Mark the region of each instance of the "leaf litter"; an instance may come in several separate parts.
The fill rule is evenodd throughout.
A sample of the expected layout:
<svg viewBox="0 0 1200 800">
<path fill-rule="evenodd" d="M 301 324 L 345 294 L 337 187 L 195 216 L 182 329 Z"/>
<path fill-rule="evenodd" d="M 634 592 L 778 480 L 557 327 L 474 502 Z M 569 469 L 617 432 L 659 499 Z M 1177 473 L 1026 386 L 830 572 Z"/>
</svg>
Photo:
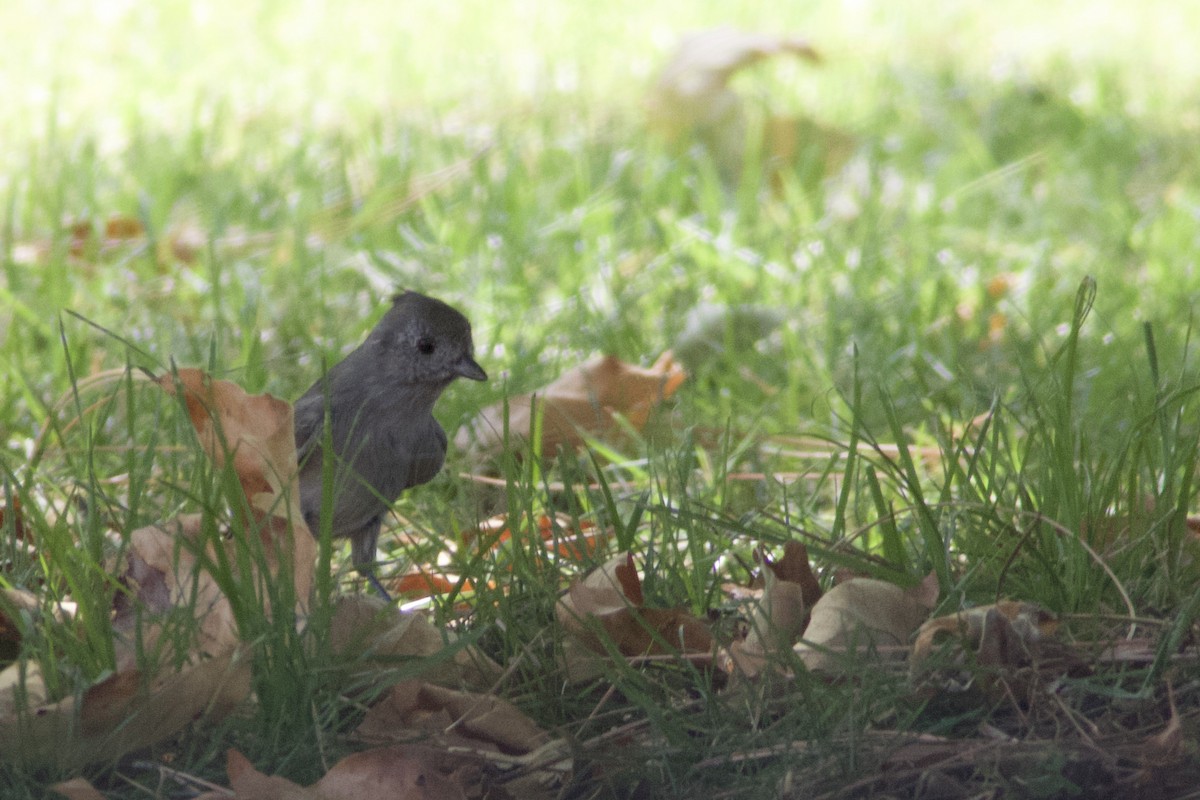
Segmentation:
<svg viewBox="0 0 1200 800">
<path fill-rule="evenodd" d="M 1151 692 L 1135 701 L 1136 713 L 1092 713 L 1088 680 L 1106 664 L 1155 663 L 1154 643 L 1129 639 L 1092 645 L 1060 639 L 1058 617 L 1031 603 L 1004 601 L 929 619 L 940 598 L 933 575 L 907 586 L 851 575 L 823 590 L 804 544 L 793 540 L 777 561 L 760 547 L 758 587 L 736 592 L 745 625 L 731 636 L 691 609 L 647 605 L 634 553 L 621 553 L 567 586 L 554 611 L 563 642 L 558 668 L 570 684 L 608 686 L 596 710 L 611 699 L 614 661 L 639 670 L 686 661 L 713 691 L 731 698 L 759 686 L 815 679 L 852 685 L 872 669 L 906 685 L 914 707 L 989 709 L 973 732 L 949 736 L 888 729 L 888 717 L 855 735 L 868 770 L 858 782 L 822 791 L 821 778 L 790 769 L 778 788 L 780 797 L 795 796 L 801 783 L 820 796 L 863 797 L 882 791 L 947 796 L 974 791 L 993 774 L 1018 775 L 1051 744 L 1066 760 L 1062 779 L 1132 788 L 1173 787 L 1194 775 L 1191 719 L 1179 713 L 1168 676 L 1168 705 Z M 553 796 L 588 767 L 588 749 L 655 746 L 655 737 L 637 720 L 579 743 L 543 729 L 498 693 L 508 671 L 420 614 L 403 612 L 373 597 L 346 596 L 334 606 L 330 649 L 354 662 L 367 683 L 397 659 L 430 659 L 438 667 L 426 677 L 394 683 L 371 705 L 349 740 L 368 748 L 336 763 L 322 779 L 308 788 L 258 771 L 235 749 L 228 753 L 229 790 L 207 796 L 337 798 L 372 794 L 399 797 Z M 49 697 L 35 664 L 13 663 L 0 674 L 0 753 L 5 759 L 72 767 L 121 757 L 178 734 L 198 721 L 215 721 L 252 699 L 250 658 L 224 585 L 210 571 L 230 539 L 211 536 L 194 513 L 130 532 L 121 592 L 114 597 L 113 627 L 118 647 L 115 672 L 66 701 Z M 158 386 L 179 397 L 205 453 L 235 477 L 229 499 L 233 529 L 256 537 L 266 556 L 253 567 L 291 584 L 295 606 L 286 610 L 302 625 L 314 582 L 315 546 L 293 502 L 295 465 L 289 405 L 190 369 L 159 378 Z M 648 371 L 601 358 L 548 387 L 547 397 L 574 398 L 589 409 L 554 441 L 557 450 L 619 433 L 611 418 L 624 412 L 640 422 L 684 380 L 668 355 Z M 606 551 L 612 538 L 589 522 L 558 513 L 528 520 L 500 514 L 473 534 L 492 546 L 519 531 L 534 530 L 566 560 L 588 560 Z M 699 762 L 696 769 L 768 760 L 838 744 L 840 733 L 819 742 L 802 740 Z M 37 597 L 9 591 L 1 605 L 0 630 L 19 644 L 22 616 L 37 613 Z M 183 641 L 162 635 L 172 613 L 194 613 L 193 636 Z M 786 691 L 772 695 L 773 709 L 747 723 L 764 726 L 785 713 Z M 627 391 L 596 383 L 597 375 L 630 382 Z M 586 546 L 561 539 L 562 530 L 589 535 Z M 76 781 L 62 787 L 64 794 L 88 791 Z M 1194 664 L 1191 648 L 1176 657 Z M 1161 710 L 1159 727 L 1144 724 Z"/>
</svg>

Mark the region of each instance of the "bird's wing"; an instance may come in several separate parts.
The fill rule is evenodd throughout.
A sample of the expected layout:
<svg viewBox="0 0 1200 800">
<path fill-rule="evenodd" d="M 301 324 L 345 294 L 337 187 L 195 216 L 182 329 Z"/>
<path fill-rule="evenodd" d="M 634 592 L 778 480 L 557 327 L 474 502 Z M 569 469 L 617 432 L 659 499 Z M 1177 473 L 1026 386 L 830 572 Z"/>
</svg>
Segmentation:
<svg viewBox="0 0 1200 800">
<path fill-rule="evenodd" d="M 321 441 L 324 418 L 325 404 L 323 395 L 307 393 L 294 404 L 294 428 L 298 462 L 302 464 L 308 455 Z"/>
</svg>

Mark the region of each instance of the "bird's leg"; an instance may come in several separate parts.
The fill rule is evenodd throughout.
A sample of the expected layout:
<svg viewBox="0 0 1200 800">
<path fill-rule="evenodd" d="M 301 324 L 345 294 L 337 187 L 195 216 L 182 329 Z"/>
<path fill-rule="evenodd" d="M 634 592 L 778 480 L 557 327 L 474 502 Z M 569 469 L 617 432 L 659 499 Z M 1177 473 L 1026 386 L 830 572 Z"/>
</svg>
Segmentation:
<svg viewBox="0 0 1200 800">
<path fill-rule="evenodd" d="M 392 598 L 375 574 L 374 567 L 377 551 L 377 543 L 382 521 L 382 515 L 376 517 L 365 526 L 350 536 L 352 561 L 358 571 L 383 598 L 388 603 L 392 603 Z"/>
<path fill-rule="evenodd" d="M 385 601 L 390 604 L 393 599 L 374 573 L 374 568 L 368 565 L 358 567 L 359 572 Z"/>
</svg>

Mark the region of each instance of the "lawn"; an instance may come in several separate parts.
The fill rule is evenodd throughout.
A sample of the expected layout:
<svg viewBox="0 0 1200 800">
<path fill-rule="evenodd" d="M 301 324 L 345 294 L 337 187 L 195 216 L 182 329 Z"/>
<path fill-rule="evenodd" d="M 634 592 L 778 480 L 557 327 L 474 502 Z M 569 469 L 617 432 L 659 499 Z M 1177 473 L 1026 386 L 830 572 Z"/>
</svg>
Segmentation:
<svg viewBox="0 0 1200 800">
<path fill-rule="evenodd" d="M 293 400 L 366 333 L 400 287 L 439 296 L 467 314 L 489 383 L 454 383 L 436 409 L 450 437 L 485 407 L 536 389 L 601 353 L 644 367 L 674 349 L 690 374 L 641 430 L 593 439 L 591 449 L 553 459 L 486 458 L 454 445 L 440 477 L 402 497 L 379 552 L 385 577 L 428 568 L 454 587 L 424 603 L 431 619 L 506 669 L 493 690 L 574 750 L 564 797 L 918 796 L 1122 796 L 1190 796 L 1199 704 L 1194 633 L 1200 584 L 1195 495 L 1200 369 L 1191 343 L 1200 251 L 1200 12 L 1178 2 L 834 3 L 380 3 L 212 3 L 8 3 L 0 11 L 6 113 L 0 119 L 0 413 L 3 526 L 0 587 L 32 591 L 45 614 L 0 629 L 0 666 L 40 658 L 59 698 L 112 674 L 111 569 L 135 529 L 193 510 L 227 521 L 221 476 L 199 452 L 180 406 L 140 378 L 194 365 L 247 390 Z M 782 675 L 746 681 L 687 659 L 612 658 L 589 683 L 567 680 L 558 593 L 623 548 L 633 553 L 647 607 L 676 609 L 706 624 L 722 649 L 743 635 L 755 601 L 740 593 L 790 541 L 804 541 L 823 591 L 854 574 L 913 588 L 934 575 L 937 617 L 1011 598 L 1055 613 L 1059 642 L 1083 665 L 1021 692 L 917 690 L 903 666 L 871 661 L 833 680 L 806 669 L 789 646 L 774 656 Z M 259 769 L 309 785 L 356 745 L 345 737 L 396 674 L 366 679 L 320 645 L 322 613 L 303 631 L 240 605 L 236 615 L 254 655 L 254 702 L 127 757 L 81 771 L 111 797 L 153 795 L 161 766 L 226 785 L 225 750 L 235 746 Z M 807 38 L 820 63 L 779 55 L 738 70 L 729 84 L 744 109 L 744 138 L 725 151 L 694 131 L 665 137 L 645 98 L 682 34 L 719 25 Z M 544 545 L 536 520 L 557 511 L 562 528 L 609 531 L 600 550 L 581 556 Z M 2 763 L 0 783 L 22 798 L 76 771 Z M 366 589 L 328 548 L 337 586 L 317 580 L 318 603 Z M 473 533 L 484 519 L 508 512 L 512 539 L 492 549 Z M 779 156 L 777 125 L 798 135 L 797 148 Z M 78 603 L 77 623 L 54 619 L 60 601 Z"/>
</svg>

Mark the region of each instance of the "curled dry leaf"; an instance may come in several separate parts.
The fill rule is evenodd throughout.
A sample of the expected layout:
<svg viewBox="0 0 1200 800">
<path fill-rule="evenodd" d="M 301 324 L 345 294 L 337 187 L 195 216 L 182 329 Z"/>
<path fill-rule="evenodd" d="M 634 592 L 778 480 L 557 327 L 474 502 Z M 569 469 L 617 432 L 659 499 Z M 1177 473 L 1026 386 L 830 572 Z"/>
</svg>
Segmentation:
<svg viewBox="0 0 1200 800">
<path fill-rule="evenodd" d="M 649 127 L 677 145 L 698 141 L 709 150 L 727 180 L 738 179 L 749 138 L 743 99 L 728 84 L 737 71 L 771 56 L 792 55 L 813 63 L 820 61 L 817 52 L 807 41 L 795 37 L 745 31 L 724 27 L 693 33 L 683 38 L 647 96 L 645 105 Z M 853 151 L 854 137 L 805 117 L 779 117 L 768 114 L 762 127 L 762 164 L 773 170 L 785 167 L 807 173 L 811 164 L 817 166 L 817 178 L 823 178 L 841 166 Z M 776 190 L 782 186 L 775 173 Z"/>
<path fill-rule="evenodd" d="M 799 542 L 789 542 L 785 547 L 785 555 L 777 562 L 771 562 L 764 557 L 765 586 L 760 600 L 750 617 L 749 629 L 745 639 L 731 645 L 726 668 L 752 679 L 761 672 L 771 657 L 793 647 L 796 638 L 808 623 L 808 612 L 821 597 L 821 589 L 810 567 L 806 546 Z"/>
<path fill-rule="evenodd" d="M 930 611 L 936 604 L 938 591 L 935 575 L 931 574 L 915 587 L 905 590 L 893 584 L 871 578 L 855 578 L 836 585 L 818 601 L 812 610 L 811 619 L 801 642 L 793 649 L 810 670 L 837 673 L 849 656 L 872 658 L 881 658 L 880 648 L 906 646 L 913 632 L 927 619 Z"/>
<path fill-rule="evenodd" d="M 1023 641 L 1031 642 L 1042 637 L 1051 635 L 1057 630 L 1058 622 L 1056 616 L 1035 604 L 1015 601 L 1002 601 L 993 605 L 973 608 L 958 613 L 929 620 L 921 626 L 913 646 L 912 661 L 915 668 L 932 655 L 935 648 L 939 643 L 948 639 L 956 639 L 964 645 L 977 648 L 985 637 L 988 618 L 993 612 L 1009 620 L 1014 630 Z"/>
<path fill-rule="evenodd" d="M 810 43 L 801 38 L 737 30 L 726 26 L 693 33 L 683 37 L 646 98 L 646 109 L 651 126 L 671 137 L 679 136 L 696 127 L 711 127 L 732 124 L 732 118 L 740 115 L 741 100 L 728 86 L 729 80 L 738 70 L 774 55 L 791 54 L 812 62 L 819 62 L 819 56 Z"/>
<path fill-rule="evenodd" d="M 706 624 L 683 609 L 661 609 L 645 608 L 641 584 L 631 555 L 623 554 L 615 557 L 581 581 L 572 585 L 556 605 L 556 618 L 568 635 L 564 648 L 567 674 L 573 682 L 595 678 L 602 670 L 602 659 L 596 658 L 610 653 L 605 640 L 612 643 L 620 654 L 628 658 L 661 655 L 711 655 L 714 642 Z"/>
<path fill-rule="evenodd" d="M 583 444 L 587 436 L 603 437 L 613 431 L 616 415 L 623 416 L 635 429 L 644 426 L 655 406 L 672 396 L 686 378 L 685 373 L 668 350 L 648 369 L 625 363 L 613 356 L 600 356 L 565 374 L 534 394 L 515 396 L 485 409 L 455 437 L 456 446 L 483 456 L 496 455 L 504 449 L 505 413 L 507 405 L 509 431 L 512 438 L 526 442 L 531 440 L 537 416 L 541 416 L 540 455 L 555 455 L 559 448 L 573 448 Z"/>
<path fill-rule="evenodd" d="M 910 674 L 915 685 L 924 692 L 962 692 L 975 685 L 991 698 L 1013 698 L 1023 703 L 1031 701 L 1040 686 L 1065 674 L 1078 675 L 1088 671 L 1085 660 L 1067 645 L 1054 638 L 1059 622 L 1053 614 L 1032 602 L 1002 601 L 993 605 L 979 607 L 930 620 L 921 626 L 913 646 Z"/>
<path fill-rule="evenodd" d="M 436 742 L 441 745 L 493 749 L 510 754 L 525 754 L 545 745 L 549 740 L 548 735 L 511 703 L 491 695 L 459 691 L 411 679 L 393 686 L 387 696 L 371 707 L 354 734 L 357 739 L 374 744 L 395 743 L 420 740 L 428 744 Z"/>
</svg>

